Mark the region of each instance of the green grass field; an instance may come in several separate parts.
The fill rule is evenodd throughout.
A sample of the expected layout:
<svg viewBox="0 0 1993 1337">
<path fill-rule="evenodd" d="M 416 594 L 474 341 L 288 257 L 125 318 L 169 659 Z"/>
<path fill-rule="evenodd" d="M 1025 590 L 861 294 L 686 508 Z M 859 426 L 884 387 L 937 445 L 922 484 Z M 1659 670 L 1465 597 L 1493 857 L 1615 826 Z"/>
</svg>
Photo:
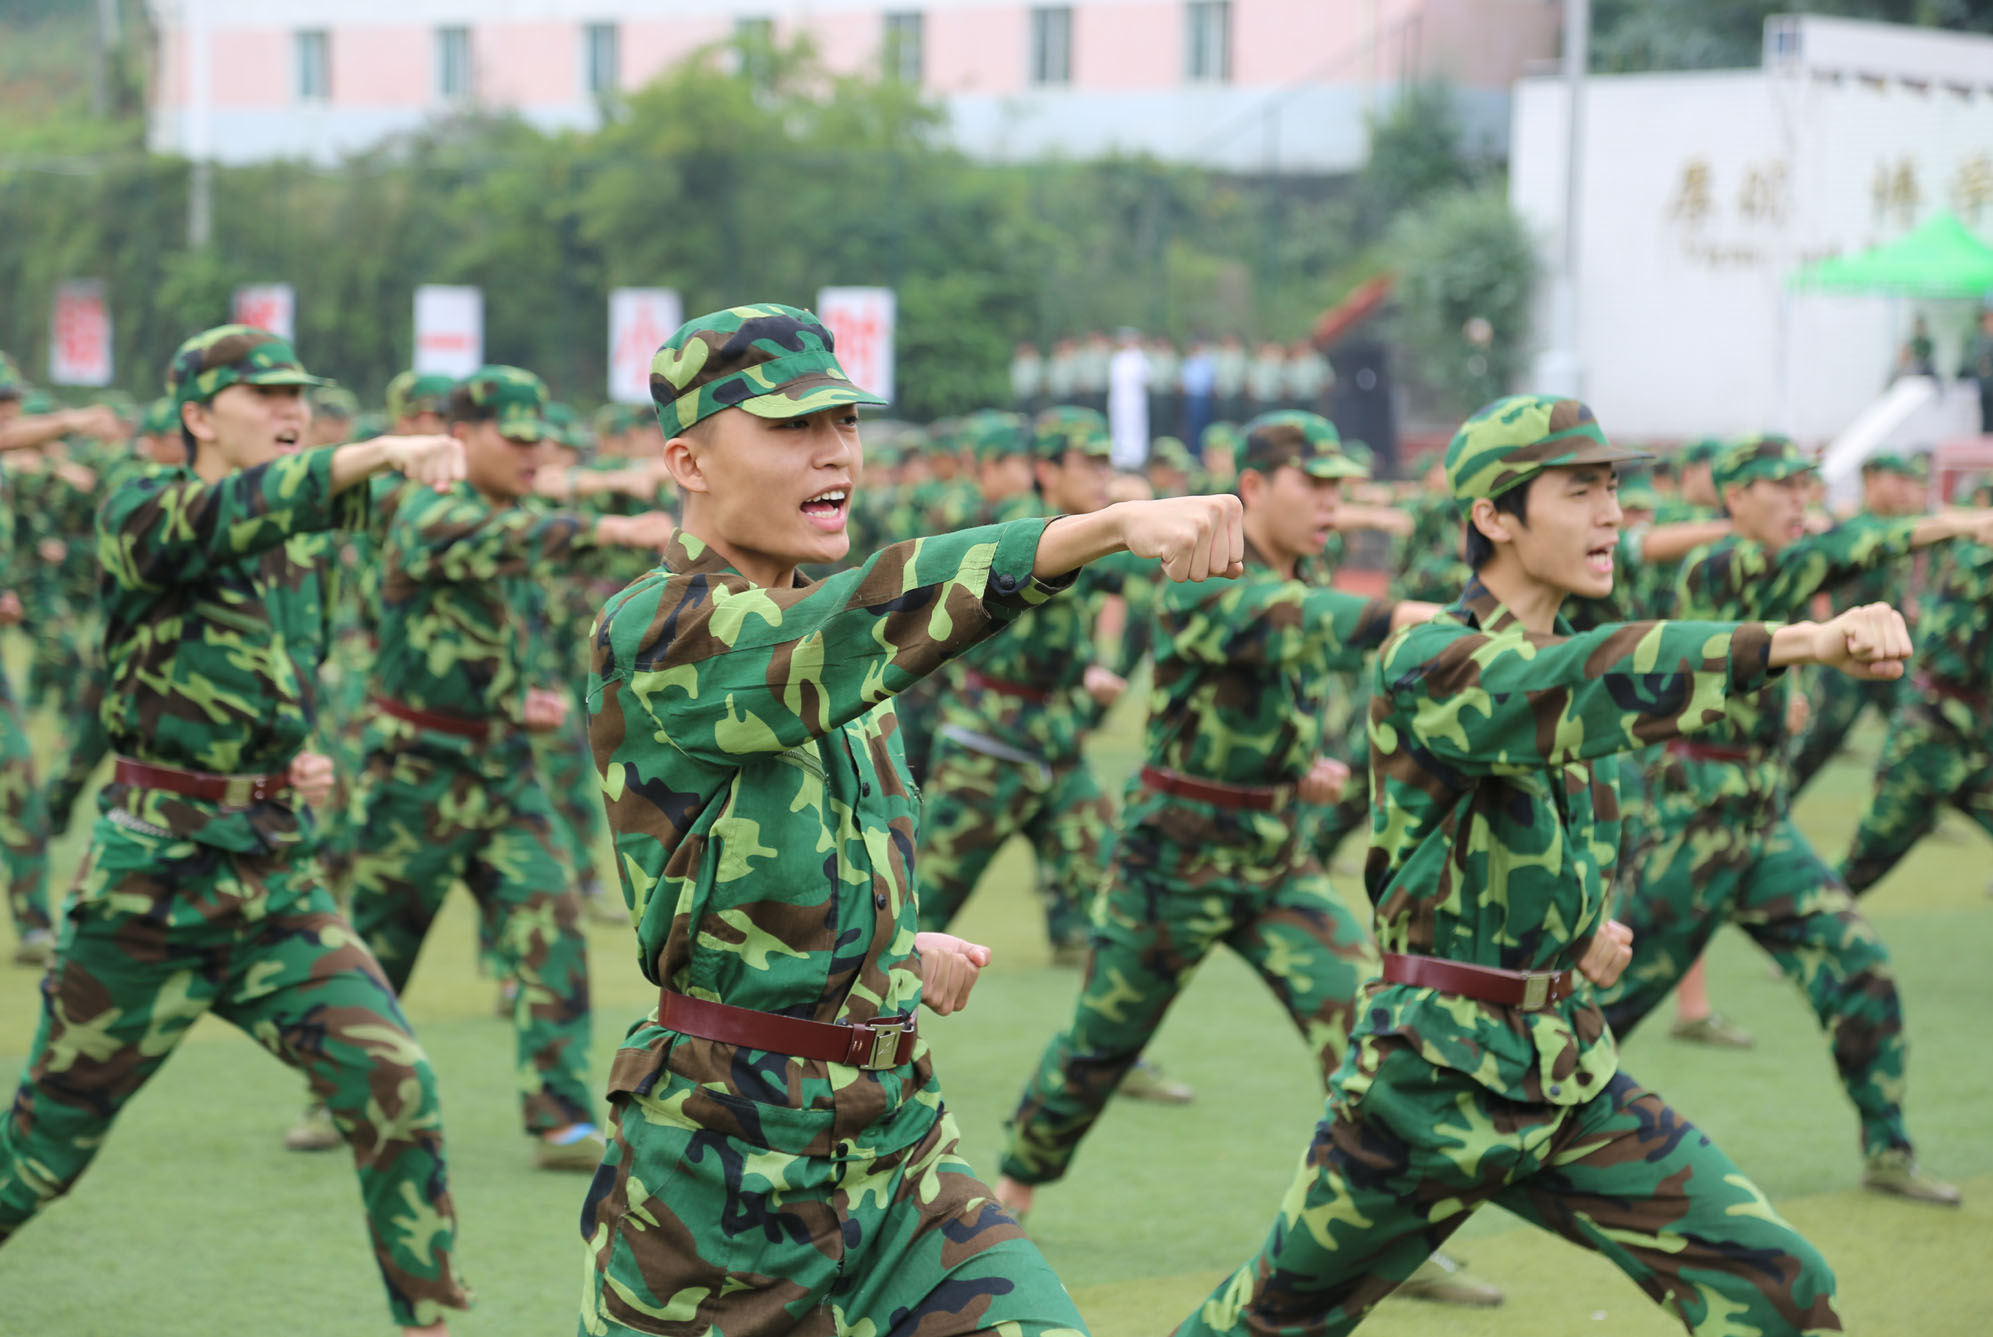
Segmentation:
<svg viewBox="0 0 1993 1337">
<path fill-rule="evenodd" d="M 1849 1331 L 1898 1337 L 1972 1337 L 1993 1331 L 1993 1033 L 1986 1022 L 1993 943 L 1993 851 L 1976 831 L 1950 819 L 1868 903 L 1904 982 L 1913 1046 L 1910 1117 L 1925 1162 L 1968 1189 L 1963 1211 L 1911 1206 L 1861 1193 L 1855 1126 L 1810 1013 L 1744 938 L 1726 930 L 1711 953 L 1716 1003 L 1759 1035 L 1753 1052 L 1711 1052 L 1670 1043 L 1660 1016 L 1626 1046 L 1625 1064 L 1713 1135 L 1836 1265 Z M 88 1176 L 0 1253 L 0 1334 L 342 1337 L 388 1330 L 344 1154 L 298 1157 L 277 1142 L 302 1100 L 293 1076 L 224 1024 L 206 1020 L 129 1110 Z M 1311 1058 L 1255 977 L 1224 956 L 1203 970 L 1160 1034 L 1154 1056 L 1199 1091 L 1189 1108 L 1116 1104 L 1064 1183 L 1041 1192 L 1031 1228 L 1099 1337 L 1163 1334 L 1261 1239 L 1322 1104 Z M 467 1337 L 572 1334 L 583 1265 L 576 1224 L 585 1178 L 534 1173 L 516 1119 L 508 1027 L 490 1016 L 494 986 L 475 975 L 472 915 L 460 895 L 439 925 L 406 1002 L 442 1081 L 464 1266 L 479 1306 L 452 1326 Z M 924 1021 L 970 1156 L 992 1174 L 1000 1121 L 1076 990 L 1076 975 L 1047 967 L 1022 848 L 1010 850 L 958 926 L 997 952 L 966 1014 Z M 1394 1301 L 1363 1328 L 1382 1337 L 1570 1337 L 1679 1331 L 1608 1264 L 1489 1210 L 1462 1230 L 1457 1251 L 1510 1293 L 1503 1309 L 1474 1313 Z M 651 1003 L 626 930 L 592 928 L 599 1073 L 625 1026 Z M 1872 733 L 1807 795 L 1800 816 L 1830 858 L 1839 854 L 1866 798 Z M 29 972 L 0 969 L 0 1079 L 11 1083 L 31 1036 L 39 1001 Z M 1116 786 L 1134 763 L 1135 725 L 1123 710 L 1097 748 L 1103 776 Z M 75 835 L 57 851 L 59 884 L 81 855 Z"/>
</svg>

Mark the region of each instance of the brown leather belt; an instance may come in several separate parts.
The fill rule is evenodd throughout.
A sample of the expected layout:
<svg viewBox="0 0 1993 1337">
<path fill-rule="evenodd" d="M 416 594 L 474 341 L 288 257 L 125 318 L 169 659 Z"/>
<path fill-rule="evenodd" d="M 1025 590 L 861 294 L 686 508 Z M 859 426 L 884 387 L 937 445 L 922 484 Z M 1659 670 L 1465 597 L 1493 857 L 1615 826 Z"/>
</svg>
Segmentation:
<svg viewBox="0 0 1993 1337">
<path fill-rule="evenodd" d="M 1046 690 L 1015 682 L 991 677 L 971 668 L 965 672 L 964 681 L 968 687 L 1010 696 L 1036 704 L 1043 705 L 1051 699 L 1052 693 Z"/>
<path fill-rule="evenodd" d="M 1993 714 L 1993 704 L 1986 694 L 1955 686 L 1936 679 L 1927 674 L 1918 674 L 1913 679 L 1912 685 L 1917 691 L 1934 695 L 1962 704 L 1983 715 Z"/>
<path fill-rule="evenodd" d="M 1667 743 L 1667 749 L 1670 754 L 1686 760 L 1735 764 L 1751 764 L 1759 758 L 1756 750 L 1748 748 L 1699 743 L 1678 739 Z"/>
<path fill-rule="evenodd" d="M 1472 965 L 1434 957 L 1383 953 L 1382 978 L 1388 982 L 1430 988 L 1445 993 L 1528 1010 L 1539 1010 L 1570 997 L 1576 989 L 1576 972 L 1528 972 Z"/>
<path fill-rule="evenodd" d="M 1289 791 L 1286 786 L 1245 786 L 1199 779 L 1159 767 L 1145 766 L 1139 774 L 1142 784 L 1153 790 L 1229 808 L 1271 812 L 1287 798 Z"/>
<path fill-rule="evenodd" d="M 696 999 L 673 991 L 663 990 L 657 1019 L 661 1027 L 686 1035 L 759 1050 L 877 1070 L 893 1068 L 911 1060 L 917 1035 L 916 1020 L 912 1015 L 853 1025 L 821 1023 Z"/>
<path fill-rule="evenodd" d="M 374 706 L 382 713 L 422 728 L 477 741 L 483 741 L 492 737 L 494 732 L 493 720 L 453 715 L 419 709 L 385 697 L 375 697 Z"/>
<path fill-rule="evenodd" d="M 151 764 L 119 756 L 115 761 L 113 782 L 169 792 L 192 798 L 218 802 L 227 807 L 246 807 L 290 790 L 288 774 L 240 775 L 202 772 Z"/>
</svg>

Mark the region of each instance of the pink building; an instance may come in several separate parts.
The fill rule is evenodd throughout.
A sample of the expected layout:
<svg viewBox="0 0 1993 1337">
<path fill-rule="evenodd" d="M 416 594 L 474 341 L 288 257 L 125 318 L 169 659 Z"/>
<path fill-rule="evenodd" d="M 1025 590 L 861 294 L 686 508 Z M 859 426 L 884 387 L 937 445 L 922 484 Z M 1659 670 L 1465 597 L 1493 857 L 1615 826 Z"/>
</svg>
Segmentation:
<svg viewBox="0 0 1993 1337">
<path fill-rule="evenodd" d="M 1529 64 L 1555 54 L 1560 10 L 1556 0 L 1072 0 L 1057 4 L 1000 0 L 253 0 L 153 0 L 161 40 L 151 136 L 154 147 L 235 162 L 288 155 L 328 160 L 462 106 L 510 109 L 545 127 L 594 125 L 605 97 L 638 86 L 701 47 L 755 29 L 780 39 L 807 32 L 835 70 L 873 70 L 915 82 L 949 109 L 955 141 L 968 152 L 999 160 L 1123 151 L 1250 171 L 1344 171 L 1360 165 L 1367 153 L 1366 119 L 1410 79 L 1443 78 L 1455 85 L 1472 140 L 1505 146 L 1511 85 Z"/>
</svg>

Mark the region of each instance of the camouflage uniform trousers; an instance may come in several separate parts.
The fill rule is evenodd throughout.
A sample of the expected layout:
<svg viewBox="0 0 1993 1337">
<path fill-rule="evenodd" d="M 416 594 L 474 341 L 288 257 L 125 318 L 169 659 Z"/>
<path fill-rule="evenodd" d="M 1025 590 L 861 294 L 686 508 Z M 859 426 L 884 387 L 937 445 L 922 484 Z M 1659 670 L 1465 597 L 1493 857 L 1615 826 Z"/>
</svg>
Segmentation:
<svg viewBox="0 0 1993 1337">
<path fill-rule="evenodd" d="M 66 749 L 48 783 L 46 800 L 52 832 L 59 834 L 68 831 L 76 806 L 110 752 L 109 738 L 101 721 L 101 707 L 109 680 L 99 655 L 91 655 L 85 667 L 86 678 L 72 719 Z"/>
<path fill-rule="evenodd" d="M 1269 851 L 1163 838 L 1145 821 L 1125 833 L 1107 882 L 1096 900 L 1089 956 L 1071 1024 L 1048 1044 L 1008 1125 L 1000 1171 L 1019 1182 L 1037 1184 L 1062 1178 L 1081 1142 L 1204 959 L 1220 944 L 1231 948 L 1265 980 L 1317 1055 L 1325 1082 L 1342 1058 L 1360 986 L 1379 970 L 1374 946 L 1365 928 L 1334 891 L 1328 876 L 1293 833 Z M 1153 815 L 1204 807 L 1187 800 L 1158 804 L 1151 795 L 1139 801 Z"/>
<path fill-rule="evenodd" d="M 1352 834 L 1362 831 L 1367 845 L 1370 814 L 1369 749 L 1367 731 L 1368 693 L 1342 676 L 1329 708 L 1331 717 L 1322 742 L 1326 751 L 1349 766 L 1350 774 L 1339 799 L 1331 805 L 1308 805 L 1297 818 L 1308 838 L 1314 858 L 1324 869 L 1331 867 L 1340 848 Z"/>
<path fill-rule="evenodd" d="M 986 1332 L 1012 1337 L 1084 1337 L 1085 1327 L 1070 1297 L 1035 1246 L 957 1152 L 959 1135 L 947 1110 L 908 1144 L 866 1151 L 846 1142 L 831 1156 L 797 1154 L 807 1125 L 827 1115 L 762 1105 L 752 1123 L 775 1148 L 702 1126 L 683 1116 L 683 1093 L 674 1099 L 630 1094 L 615 1104 L 609 1147 L 581 1215 L 589 1268 L 578 1335 L 661 1334 L 671 1337 L 953 1337 Z"/>
<path fill-rule="evenodd" d="M 577 885 L 599 883 L 596 866 L 597 850 L 606 827 L 602 790 L 588 736 L 584 703 L 577 697 L 571 708 L 567 723 L 559 730 L 535 736 L 535 751 L 558 819 L 560 843 L 564 859 Z"/>
<path fill-rule="evenodd" d="M 1829 1038 L 1841 1082 L 1858 1113 L 1866 1153 L 1910 1146 L 1902 1109 L 1907 1053 L 1901 1004 L 1885 947 L 1838 878 L 1818 857 L 1776 797 L 1755 800 L 1738 791 L 1719 802 L 1706 797 L 1723 791 L 1719 771 L 1737 771 L 1733 765 L 1697 761 L 1680 763 L 1701 775 L 1693 785 L 1660 791 L 1651 797 L 1652 845 L 1636 888 L 1615 913 L 1633 932 L 1633 960 L 1619 981 L 1598 998 L 1614 1033 L 1624 1038 L 1669 994 L 1721 925 L 1732 921 L 1754 940 L 1802 990 Z"/>
<path fill-rule="evenodd" d="M 4 679 L 0 676 L 0 856 L 5 860 L 9 911 L 17 935 L 47 931 L 52 927 L 47 901 L 49 822 L 43 791 L 38 783 L 33 750 L 23 718 Z"/>
<path fill-rule="evenodd" d="M 1810 698 L 1811 719 L 1792 757 L 1790 783 L 1791 794 L 1795 800 L 1831 759 L 1838 754 L 1864 711 L 1873 708 L 1884 720 L 1889 718 L 1902 694 L 1900 681 L 1863 682 L 1834 671 L 1817 674 Z"/>
<path fill-rule="evenodd" d="M 184 1033 L 211 1010 L 305 1076 L 351 1147 L 374 1250 L 396 1323 L 424 1326 L 469 1303 L 453 1267 L 455 1218 L 447 1183 L 441 1119 L 433 1073 L 377 963 L 331 900 L 308 853 L 245 855 L 135 830 L 104 817 L 96 825 L 88 858 L 64 912 L 55 961 L 43 981 L 43 1015 L 0 1139 L 0 1240 L 74 1185 L 95 1157 L 119 1112 L 168 1059 Z"/>
<path fill-rule="evenodd" d="M 1906 702 L 1893 719 L 1878 765 L 1874 793 L 1840 871 L 1852 892 L 1859 897 L 1883 879 L 1919 839 L 1933 831 L 1944 804 L 1950 804 L 1993 836 L 1993 722 L 1975 714 L 1973 707 L 1956 700 L 1934 697 Z"/>
<path fill-rule="evenodd" d="M 919 851 L 916 858 L 920 930 L 941 932 L 952 922 L 1003 845 L 1016 834 L 1031 842 L 1037 865 L 1037 891 L 1045 912 L 1047 937 L 1054 946 L 1079 945 L 1087 939 L 1088 909 L 1105 871 L 1113 820 L 1112 809 L 1085 760 L 1039 765 L 991 756 L 970 748 L 944 733 L 934 739 L 923 797 Z"/>
<path fill-rule="evenodd" d="M 586 948 L 578 902 L 555 852 L 553 813 L 528 757 L 494 778 L 471 759 L 424 749 L 399 728 L 375 732 L 363 784 L 364 823 L 358 834 L 353 869 L 352 918 L 398 993 L 404 990 L 431 925 L 451 887 L 461 879 L 477 902 L 503 977 L 518 986 L 512 1005 L 524 1125 L 533 1134 L 596 1121 L 586 1077 L 591 1019 Z"/>
<path fill-rule="evenodd" d="M 1332 1084 L 1327 1106 L 1264 1246 L 1176 1329 L 1177 1337 L 1224 1333 L 1324 1337 L 1349 1332 L 1481 1206 L 1490 1202 L 1609 1259 L 1699 1337 L 1768 1337 L 1841 1331 L 1830 1268 L 1723 1152 L 1658 1097 L 1619 1072 L 1599 1095 L 1570 1106 L 1518 1102 L 1493 1094 L 1465 1073 L 1438 1067 L 1397 1037 L 1366 1037 L 1351 1049 Z"/>
<path fill-rule="evenodd" d="M 375 651 L 372 640 L 363 630 L 341 629 L 322 675 L 321 710 L 312 746 L 333 762 L 334 792 L 321 833 L 319 853 L 333 891 L 343 902 L 350 899 L 352 868 L 358 836 L 365 814 L 359 780 L 366 766 L 368 732 L 374 712 L 370 707 L 368 669 Z"/>
</svg>

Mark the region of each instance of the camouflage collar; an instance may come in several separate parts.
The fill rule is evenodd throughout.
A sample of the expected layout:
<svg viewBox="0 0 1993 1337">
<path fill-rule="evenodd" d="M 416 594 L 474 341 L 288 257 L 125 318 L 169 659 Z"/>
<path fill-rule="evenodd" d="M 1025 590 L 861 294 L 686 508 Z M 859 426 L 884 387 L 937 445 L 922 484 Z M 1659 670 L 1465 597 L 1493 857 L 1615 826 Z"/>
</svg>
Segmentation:
<svg viewBox="0 0 1993 1337">
<path fill-rule="evenodd" d="M 1517 616 L 1474 575 L 1449 610 L 1467 625 L 1490 635 L 1521 628 Z M 1560 609 L 1553 625 L 1553 635 L 1568 636 L 1576 633 Z"/>
<path fill-rule="evenodd" d="M 746 579 L 717 549 L 681 527 L 674 532 L 661 551 L 659 566 L 674 575 L 734 576 Z M 814 584 L 812 580 L 799 569 L 794 574 L 794 585 L 799 588 Z"/>
</svg>

